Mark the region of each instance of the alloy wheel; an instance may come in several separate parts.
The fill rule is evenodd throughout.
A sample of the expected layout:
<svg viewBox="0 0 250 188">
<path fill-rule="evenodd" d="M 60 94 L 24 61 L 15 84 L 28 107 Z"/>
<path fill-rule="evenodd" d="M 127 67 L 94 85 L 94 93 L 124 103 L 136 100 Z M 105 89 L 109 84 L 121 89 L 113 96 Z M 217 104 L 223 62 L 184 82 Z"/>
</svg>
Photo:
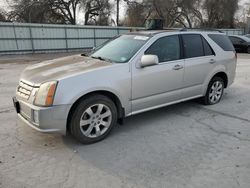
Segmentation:
<svg viewBox="0 0 250 188">
<path fill-rule="evenodd" d="M 102 135 L 107 131 L 111 124 L 112 120 L 112 115 L 111 111 L 109 107 L 103 104 L 94 104 L 86 109 L 83 113 L 80 119 L 80 124 L 79 122 L 81 132 L 87 137 L 90 138 L 96 138 Z"/>
<path fill-rule="evenodd" d="M 209 92 L 209 99 L 212 104 L 214 104 L 218 102 L 221 98 L 223 93 L 223 83 L 222 83 L 219 81 L 215 81 L 212 86 Z"/>
</svg>

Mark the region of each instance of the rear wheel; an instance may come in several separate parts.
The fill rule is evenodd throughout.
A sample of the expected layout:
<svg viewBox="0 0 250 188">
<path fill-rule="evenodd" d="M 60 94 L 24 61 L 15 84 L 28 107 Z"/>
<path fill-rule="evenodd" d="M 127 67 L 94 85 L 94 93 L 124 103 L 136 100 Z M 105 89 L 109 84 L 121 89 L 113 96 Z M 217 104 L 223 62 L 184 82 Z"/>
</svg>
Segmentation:
<svg viewBox="0 0 250 188">
<path fill-rule="evenodd" d="M 71 132 L 75 138 L 84 144 L 88 144 L 92 143 L 97 142 L 105 138 L 110 132 L 113 127 L 117 121 L 117 110 L 114 102 L 107 97 L 102 95 L 94 95 L 80 101 L 74 111 L 72 115 L 70 124 L 71 128 Z"/>
<path fill-rule="evenodd" d="M 202 102 L 206 105 L 213 105 L 219 103 L 223 95 L 224 89 L 224 82 L 222 78 L 218 77 L 214 77 L 210 82 L 207 89 L 206 95 L 202 98 Z"/>
</svg>

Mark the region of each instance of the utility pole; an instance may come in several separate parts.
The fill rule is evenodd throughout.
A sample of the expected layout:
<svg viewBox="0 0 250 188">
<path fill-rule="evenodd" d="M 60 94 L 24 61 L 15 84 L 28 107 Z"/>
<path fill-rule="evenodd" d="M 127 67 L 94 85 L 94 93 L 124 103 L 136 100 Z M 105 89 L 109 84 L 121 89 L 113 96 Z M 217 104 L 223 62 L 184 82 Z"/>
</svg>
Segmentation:
<svg viewBox="0 0 250 188">
<path fill-rule="evenodd" d="M 116 0 L 117 5 L 117 9 L 116 22 L 117 26 L 119 26 L 119 6 L 120 0 Z"/>
<path fill-rule="evenodd" d="M 250 3 L 246 3 L 246 4 L 248 7 L 246 18 L 246 23 L 245 34 L 250 34 Z"/>
</svg>

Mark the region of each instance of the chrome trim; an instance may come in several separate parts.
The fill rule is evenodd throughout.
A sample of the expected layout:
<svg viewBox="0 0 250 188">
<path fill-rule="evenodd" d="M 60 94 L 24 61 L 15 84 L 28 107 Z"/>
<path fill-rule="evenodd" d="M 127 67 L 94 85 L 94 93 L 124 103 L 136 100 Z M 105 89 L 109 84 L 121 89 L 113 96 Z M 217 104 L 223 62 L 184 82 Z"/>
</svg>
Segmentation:
<svg viewBox="0 0 250 188">
<path fill-rule="evenodd" d="M 33 88 L 34 87 L 22 81 L 20 81 L 18 86 L 17 89 L 17 94 L 22 97 L 28 100 L 31 94 Z"/>
</svg>

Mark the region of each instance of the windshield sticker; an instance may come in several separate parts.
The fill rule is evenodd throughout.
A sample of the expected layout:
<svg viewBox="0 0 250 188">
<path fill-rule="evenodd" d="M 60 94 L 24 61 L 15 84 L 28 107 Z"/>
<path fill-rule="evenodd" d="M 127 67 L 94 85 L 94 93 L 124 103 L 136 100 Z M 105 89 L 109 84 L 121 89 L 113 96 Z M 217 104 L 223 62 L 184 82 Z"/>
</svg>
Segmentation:
<svg viewBox="0 0 250 188">
<path fill-rule="evenodd" d="M 149 37 L 143 36 L 135 36 L 134 39 L 137 40 L 148 40 Z"/>
</svg>

